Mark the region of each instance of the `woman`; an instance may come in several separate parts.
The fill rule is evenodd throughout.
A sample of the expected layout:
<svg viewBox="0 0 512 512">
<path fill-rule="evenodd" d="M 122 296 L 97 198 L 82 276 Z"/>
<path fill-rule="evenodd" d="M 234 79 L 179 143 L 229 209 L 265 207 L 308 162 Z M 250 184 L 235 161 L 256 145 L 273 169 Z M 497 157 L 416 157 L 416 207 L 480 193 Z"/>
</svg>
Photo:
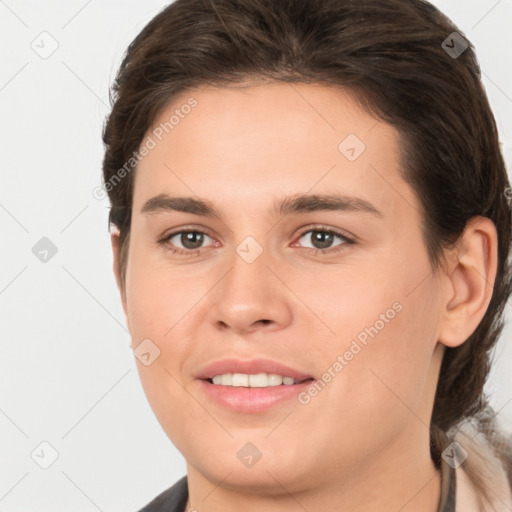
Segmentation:
<svg viewBox="0 0 512 512">
<path fill-rule="evenodd" d="M 187 461 L 187 475 L 145 507 L 142 511 L 363 510 L 439 511 L 512 510 L 509 478 L 510 443 L 501 433 L 483 392 L 491 352 L 503 328 L 502 313 L 512 288 L 510 261 L 511 227 L 510 191 L 494 119 L 480 81 L 480 72 L 472 46 L 458 29 L 434 7 L 421 0 L 177 0 L 156 16 L 130 44 L 113 87 L 113 106 L 104 130 L 104 182 L 110 199 L 114 268 L 143 387 L 159 422 Z"/>
</svg>

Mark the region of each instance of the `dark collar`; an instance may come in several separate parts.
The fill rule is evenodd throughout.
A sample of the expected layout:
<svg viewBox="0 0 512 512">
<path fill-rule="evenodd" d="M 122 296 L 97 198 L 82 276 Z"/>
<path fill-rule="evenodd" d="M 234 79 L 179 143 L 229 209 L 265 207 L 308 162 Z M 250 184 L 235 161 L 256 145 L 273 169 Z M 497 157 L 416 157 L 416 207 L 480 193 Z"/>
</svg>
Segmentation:
<svg viewBox="0 0 512 512">
<path fill-rule="evenodd" d="M 174 484 L 174 485 L 163 492 L 155 498 L 138 512 L 184 512 L 187 500 L 188 500 L 188 493 L 187 476 L 184 476 Z"/>
</svg>

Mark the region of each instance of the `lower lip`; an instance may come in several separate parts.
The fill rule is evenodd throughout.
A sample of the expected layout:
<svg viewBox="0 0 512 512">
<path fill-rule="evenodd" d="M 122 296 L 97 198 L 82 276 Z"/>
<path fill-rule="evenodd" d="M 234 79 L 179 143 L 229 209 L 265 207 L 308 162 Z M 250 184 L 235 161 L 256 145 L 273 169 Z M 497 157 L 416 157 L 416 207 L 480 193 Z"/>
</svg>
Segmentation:
<svg viewBox="0 0 512 512">
<path fill-rule="evenodd" d="M 229 386 L 215 385 L 206 380 L 199 380 L 200 386 L 211 399 L 220 405 L 230 410 L 239 412 L 252 413 L 262 412 L 267 410 L 278 404 L 282 403 L 295 397 L 301 392 L 305 390 L 313 381 L 309 380 L 293 385 L 283 385 L 260 388 L 239 387 Z"/>
</svg>

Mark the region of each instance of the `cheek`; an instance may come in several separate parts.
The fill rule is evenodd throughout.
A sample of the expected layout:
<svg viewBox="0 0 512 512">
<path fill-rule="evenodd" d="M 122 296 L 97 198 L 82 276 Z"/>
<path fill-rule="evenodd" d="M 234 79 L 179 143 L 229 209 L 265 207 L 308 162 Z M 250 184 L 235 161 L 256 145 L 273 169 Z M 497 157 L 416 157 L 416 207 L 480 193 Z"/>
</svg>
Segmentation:
<svg viewBox="0 0 512 512">
<path fill-rule="evenodd" d="M 172 287 L 166 276 L 165 270 L 154 265 L 149 257 L 136 249 L 130 256 L 127 278 L 127 310 L 135 359 L 144 391 L 157 417 L 165 415 L 169 408 L 176 411 L 188 404 L 182 402 L 185 395 L 180 393 L 182 378 L 181 373 L 182 361 L 187 359 L 188 349 L 184 328 L 187 324 L 188 317 L 198 299 L 197 295 L 200 290 L 185 280 L 177 278 L 172 280 Z M 144 358 L 145 353 L 151 354 Z"/>
<path fill-rule="evenodd" d="M 188 276 L 178 269 L 170 272 L 161 261 L 155 263 L 155 258 L 141 250 L 135 250 L 131 260 L 127 280 L 127 306 L 134 346 L 145 338 L 159 340 L 162 351 L 172 342 L 174 350 L 179 350 L 179 340 L 183 338 L 179 334 L 190 321 L 190 317 L 194 315 L 194 311 L 208 292 L 207 283 L 198 276 Z"/>
<path fill-rule="evenodd" d="M 351 330 L 347 337 L 340 337 L 336 346 L 337 352 L 333 350 L 327 368 L 341 358 L 342 368 L 330 384 L 324 400 L 318 400 L 319 412 L 330 404 L 330 410 L 340 428 L 355 432 L 362 438 L 375 435 L 375 421 L 379 422 L 382 440 L 403 428 L 407 423 L 417 421 L 414 414 L 423 415 L 419 411 L 424 410 L 426 392 L 430 385 L 431 362 L 437 339 L 437 323 L 436 314 L 437 294 L 434 287 L 428 288 L 428 284 L 409 295 L 398 292 L 379 296 L 376 290 L 367 298 L 364 315 L 354 307 L 353 317 L 346 317 Z"/>
<path fill-rule="evenodd" d="M 184 387 L 182 370 L 183 362 L 188 359 L 191 348 L 184 331 L 192 306 L 197 301 L 196 294 L 187 283 L 176 280 L 175 290 L 169 287 L 158 271 L 134 265 L 127 297 L 133 347 L 140 380 L 145 394 L 157 419 L 178 448 L 182 448 L 181 435 L 190 430 L 186 427 L 191 423 L 190 415 L 199 415 L 200 411 L 193 411 L 194 405 Z M 146 351 L 146 347 L 157 356 L 147 366 L 143 358 L 136 355 Z M 134 272 L 136 268 L 142 269 L 139 273 Z M 137 348 L 140 343 L 141 350 Z"/>
<path fill-rule="evenodd" d="M 419 409 L 430 381 L 431 361 L 437 342 L 440 308 L 440 291 L 436 281 L 430 272 L 430 265 L 422 252 L 408 261 L 401 261 L 399 252 L 393 264 L 382 259 L 380 270 L 374 267 L 372 273 L 363 273 L 359 276 L 349 276 L 344 281 L 344 292 L 330 298 L 329 315 L 326 320 L 337 334 L 330 348 L 325 346 L 316 355 L 324 361 L 324 371 L 337 375 L 326 388 L 327 392 L 321 391 L 325 398 L 318 400 L 319 410 L 331 403 L 339 424 L 355 425 L 370 435 L 377 419 L 388 424 L 407 421 L 413 416 L 409 409 Z"/>
</svg>

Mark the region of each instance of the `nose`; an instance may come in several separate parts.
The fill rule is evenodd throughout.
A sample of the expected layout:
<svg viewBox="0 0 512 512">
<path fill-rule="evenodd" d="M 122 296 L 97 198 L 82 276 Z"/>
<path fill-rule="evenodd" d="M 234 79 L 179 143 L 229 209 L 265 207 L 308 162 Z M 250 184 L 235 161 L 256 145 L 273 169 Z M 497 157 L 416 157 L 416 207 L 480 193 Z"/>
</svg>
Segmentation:
<svg viewBox="0 0 512 512">
<path fill-rule="evenodd" d="M 211 298 L 213 303 L 209 312 L 210 318 L 216 328 L 223 331 L 231 330 L 239 335 L 248 334 L 257 330 L 272 331 L 281 329 L 292 323 L 292 307 L 293 294 L 285 284 L 287 279 L 283 266 L 267 251 L 263 251 L 253 262 L 235 252 L 230 261 L 231 265 L 229 270 L 217 285 Z"/>
</svg>

